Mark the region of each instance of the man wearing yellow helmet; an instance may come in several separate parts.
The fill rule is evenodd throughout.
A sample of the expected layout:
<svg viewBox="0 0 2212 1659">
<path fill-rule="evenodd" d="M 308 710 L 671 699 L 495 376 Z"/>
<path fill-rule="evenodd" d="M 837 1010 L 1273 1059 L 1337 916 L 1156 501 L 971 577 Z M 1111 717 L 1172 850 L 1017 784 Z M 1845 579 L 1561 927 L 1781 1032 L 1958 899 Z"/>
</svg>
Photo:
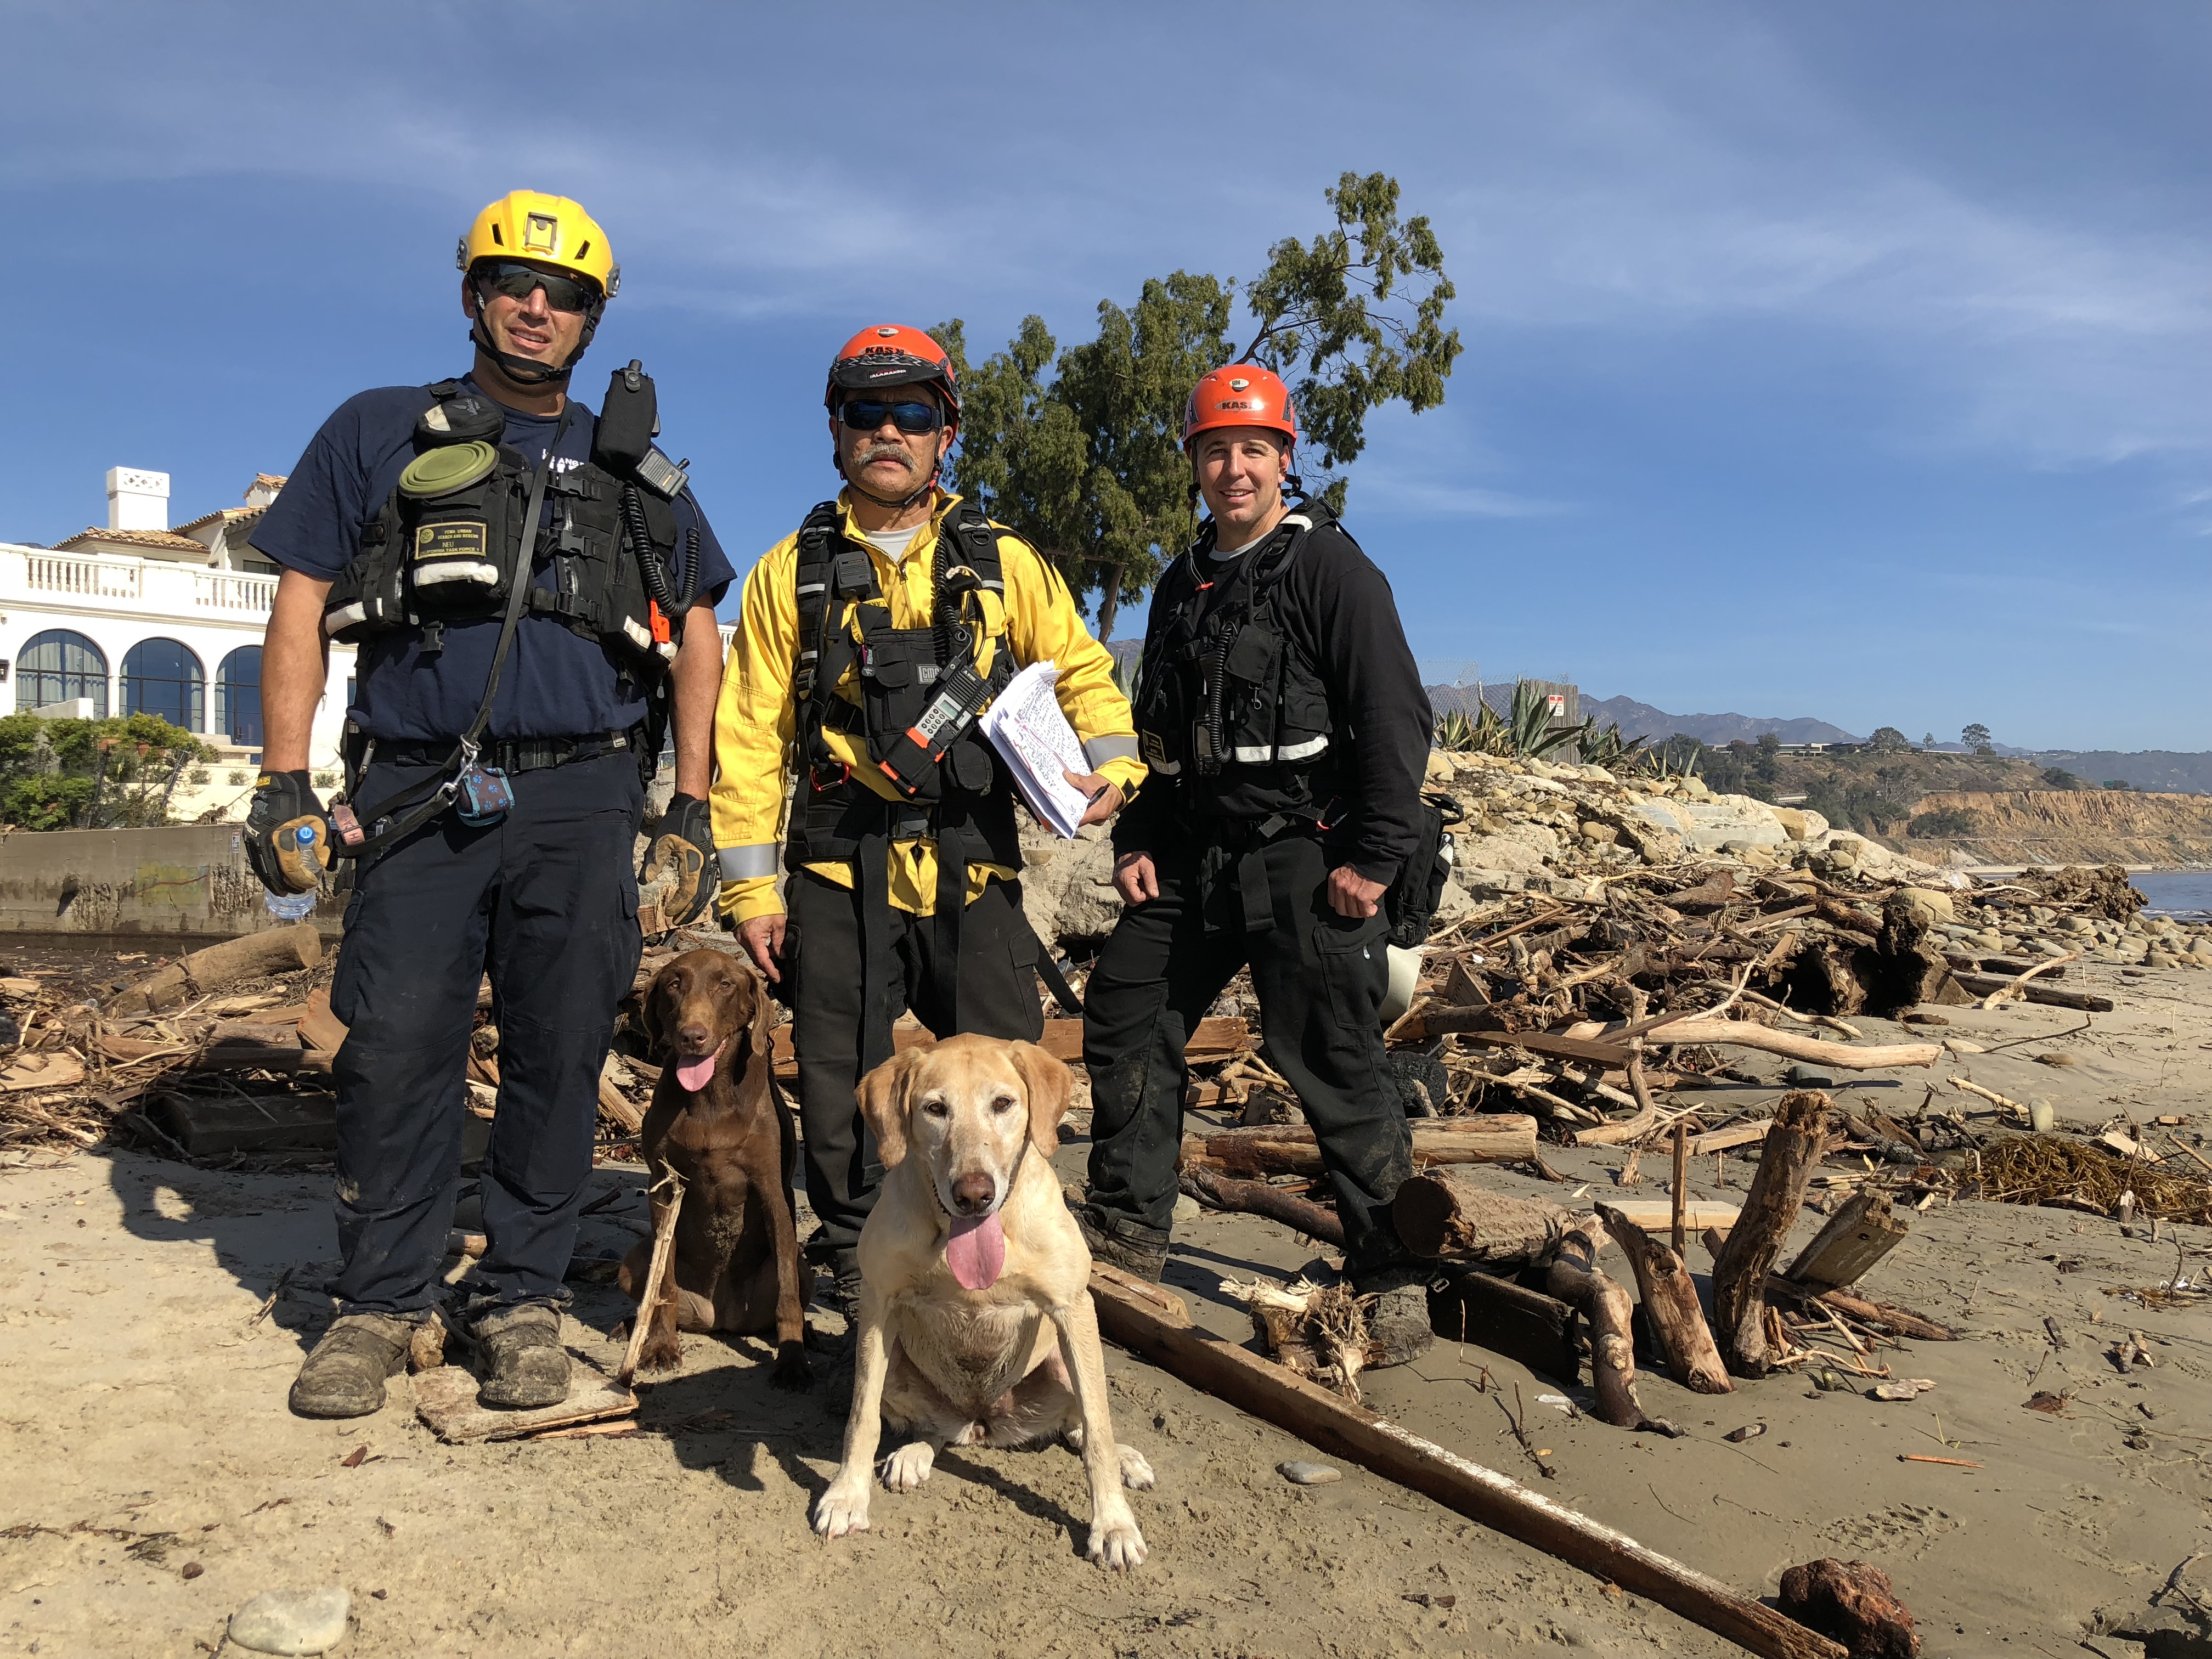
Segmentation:
<svg viewBox="0 0 2212 1659">
<path fill-rule="evenodd" d="M 734 574 L 678 468 L 658 449 L 653 384 L 635 362 L 614 374 L 598 414 L 567 395 L 567 384 L 619 283 L 604 230 L 573 200 L 518 191 L 479 213 L 459 249 L 474 365 L 462 379 L 361 392 L 325 422 L 252 538 L 282 568 L 264 650 L 264 769 L 247 823 L 248 854 L 272 893 L 313 890 L 332 856 L 356 860 L 331 1008 L 350 1030 L 337 1058 L 338 1317 L 307 1358 L 290 1393 L 297 1413 L 343 1418 L 376 1411 L 417 1327 L 432 1315 L 462 1169 L 465 1073 L 481 980 L 489 975 L 500 1042 L 501 1092 L 481 1174 L 486 1252 L 467 1285 L 486 1404 L 515 1408 L 557 1403 L 569 1385 L 558 1313 L 591 1160 L 600 1069 L 641 951 L 631 849 L 672 720 L 676 788 L 655 848 L 691 872 L 688 921 L 712 895 L 714 853 L 705 802 L 720 652 L 714 608 Z M 325 811 L 310 785 L 307 743 L 331 638 L 358 647 L 343 797 Z"/>
</svg>

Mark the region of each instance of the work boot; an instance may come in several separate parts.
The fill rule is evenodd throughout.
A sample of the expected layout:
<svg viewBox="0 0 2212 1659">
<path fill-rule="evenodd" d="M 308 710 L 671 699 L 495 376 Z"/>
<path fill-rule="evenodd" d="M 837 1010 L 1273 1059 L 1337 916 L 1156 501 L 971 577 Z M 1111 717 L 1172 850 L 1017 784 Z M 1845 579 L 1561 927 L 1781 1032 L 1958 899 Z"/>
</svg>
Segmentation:
<svg viewBox="0 0 2212 1659">
<path fill-rule="evenodd" d="M 316 1419 L 347 1419 L 374 1413 L 385 1405 L 386 1379 L 405 1369 L 410 1342 L 420 1328 L 420 1321 L 371 1313 L 340 1315 L 307 1355 L 289 1391 L 289 1407 L 295 1414 Z"/>
<path fill-rule="evenodd" d="M 480 1351 L 478 1401 L 485 1406 L 517 1409 L 550 1407 L 564 1401 L 569 1391 L 570 1358 L 560 1340 L 561 1316 L 558 1310 L 545 1303 L 532 1303 L 499 1310 L 477 1319 L 471 1328 Z"/>
<path fill-rule="evenodd" d="M 1435 1341 L 1425 1283 L 1415 1281 L 1363 1295 L 1371 1355 L 1368 1368 L 1376 1369 L 1409 1363 L 1428 1352 Z"/>
<path fill-rule="evenodd" d="M 1072 1212 L 1092 1257 L 1152 1283 L 1161 1282 L 1168 1259 L 1170 1234 L 1122 1218 L 1108 1216 L 1092 1204 L 1072 1207 Z"/>
</svg>

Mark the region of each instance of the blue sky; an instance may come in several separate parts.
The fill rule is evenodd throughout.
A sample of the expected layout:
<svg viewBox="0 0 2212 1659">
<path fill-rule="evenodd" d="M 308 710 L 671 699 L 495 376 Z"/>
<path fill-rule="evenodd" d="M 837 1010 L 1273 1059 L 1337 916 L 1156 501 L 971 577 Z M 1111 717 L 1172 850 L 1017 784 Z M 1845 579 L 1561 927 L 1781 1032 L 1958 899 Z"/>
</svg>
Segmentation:
<svg viewBox="0 0 2212 1659">
<path fill-rule="evenodd" d="M 1949 735 L 1978 720 L 2008 744 L 2212 748 L 2212 9 L 2174 3 L 1729 4 L 816 7 L 0 4 L 13 70 L 0 120 L 0 208 L 13 234 L 0 538 L 51 542 L 103 517 L 102 473 L 125 464 L 172 472 L 175 520 L 234 502 L 255 471 L 284 471 L 327 410 L 364 386 L 434 380 L 467 363 L 450 250 L 478 205 L 521 184 L 576 196 L 607 226 L 626 278 L 577 384 L 593 401 L 609 368 L 641 356 L 659 380 L 667 436 L 741 565 L 832 489 L 818 392 L 830 349 L 866 322 L 964 318 L 972 347 L 991 347 L 1035 311 L 1068 343 L 1092 331 L 1097 302 L 1179 267 L 1249 277 L 1279 237 L 1323 228 L 1322 187 L 1345 168 L 1390 172 L 1443 240 L 1466 349 L 1440 410 L 1378 417 L 1352 478 L 1350 523 L 1392 580 L 1423 659 L 1576 678 L 1592 696 Z"/>
</svg>

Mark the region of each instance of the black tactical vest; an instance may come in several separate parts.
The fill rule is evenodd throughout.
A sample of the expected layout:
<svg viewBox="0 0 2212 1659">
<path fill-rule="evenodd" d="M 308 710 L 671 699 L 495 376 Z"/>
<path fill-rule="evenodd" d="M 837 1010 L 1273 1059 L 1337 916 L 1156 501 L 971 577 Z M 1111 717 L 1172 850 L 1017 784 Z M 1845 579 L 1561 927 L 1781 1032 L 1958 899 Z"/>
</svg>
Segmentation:
<svg viewBox="0 0 2212 1659">
<path fill-rule="evenodd" d="M 1328 761 L 1334 728 L 1327 691 L 1316 666 L 1285 626 L 1278 605 L 1281 582 L 1314 534 L 1339 527 L 1327 508 L 1308 502 L 1287 515 L 1267 541 L 1221 568 L 1212 558 L 1214 528 L 1210 520 L 1155 593 L 1133 706 L 1142 757 L 1153 774 L 1176 781 L 1192 805 L 1249 799 L 1252 817 L 1324 807 L 1314 781 Z"/>
<path fill-rule="evenodd" d="M 677 526 L 672 502 L 601 464 L 603 457 L 548 475 L 544 521 L 532 536 L 525 519 L 535 464 L 497 441 L 506 416 L 492 401 L 447 380 L 425 388 L 434 401 L 414 430 L 416 457 L 362 536 L 361 550 L 332 583 L 323 610 L 325 636 L 352 644 L 404 629 L 422 635 L 425 650 L 435 649 L 445 623 L 501 618 L 520 570 L 530 585 L 524 613 L 557 621 L 581 637 L 600 641 L 620 666 L 659 672 L 677 654 L 665 612 L 654 604 L 643 562 L 665 571 L 676 547 Z M 696 586 L 700 552 L 694 532 L 684 598 Z"/>
<path fill-rule="evenodd" d="M 870 763 L 882 767 L 899 739 L 929 710 L 950 671 L 964 665 L 972 670 L 981 650 L 981 608 L 966 602 L 979 589 L 1005 592 L 997 530 L 969 500 L 962 499 L 940 523 L 933 572 L 933 620 L 929 628 L 893 629 L 867 548 L 845 538 L 838 504 L 824 501 L 810 512 L 799 533 L 795 576 L 798 626 L 793 683 L 799 748 L 807 767 L 790 816 L 785 865 L 854 860 L 866 842 L 918 836 L 935 838 L 945 877 L 969 862 L 1022 864 L 1011 779 L 988 739 L 973 726 L 918 778 L 911 798 L 891 802 L 854 778 L 825 742 L 827 731 L 861 734 Z M 994 696 L 1014 674 L 1008 640 L 998 635 L 986 687 Z M 855 669 L 861 699 L 858 707 L 835 692 L 848 669 Z M 852 605 L 860 639 L 842 620 Z"/>
</svg>

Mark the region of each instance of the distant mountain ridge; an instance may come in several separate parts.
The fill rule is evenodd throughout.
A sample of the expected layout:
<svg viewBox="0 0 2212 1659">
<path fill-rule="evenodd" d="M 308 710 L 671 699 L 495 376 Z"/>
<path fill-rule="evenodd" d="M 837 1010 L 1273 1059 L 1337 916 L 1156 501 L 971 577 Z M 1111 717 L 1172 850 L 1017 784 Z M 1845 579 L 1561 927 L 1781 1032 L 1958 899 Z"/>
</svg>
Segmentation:
<svg viewBox="0 0 2212 1659">
<path fill-rule="evenodd" d="M 1601 727 L 1617 722 L 1624 738 L 1649 737 L 1660 741 L 1680 733 L 1711 745 L 1740 740 L 1752 742 L 1771 731 L 1786 744 L 1826 743 L 1852 744 L 1865 740 L 1835 726 L 1809 718 L 1782 719 L 1751 717 L 1733 714 L 1675 715 L 1625 696 L 1599 701 L 1584 697 L 1580 703 L 1583 715 L 1595 718 Z"/>
</svg>

